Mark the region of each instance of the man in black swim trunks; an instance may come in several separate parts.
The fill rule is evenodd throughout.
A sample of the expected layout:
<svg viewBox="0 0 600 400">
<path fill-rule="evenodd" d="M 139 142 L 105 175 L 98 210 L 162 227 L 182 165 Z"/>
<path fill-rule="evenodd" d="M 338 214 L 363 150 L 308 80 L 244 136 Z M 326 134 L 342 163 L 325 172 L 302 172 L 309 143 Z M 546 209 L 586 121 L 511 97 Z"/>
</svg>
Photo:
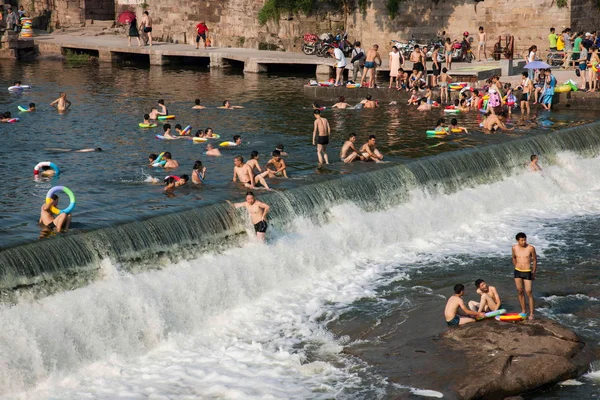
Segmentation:
<svg viewBox="0 0 600 400">
<path fill-rule="evenodd" d="M 266 216 L 270 209 L 269 205 L 255 199 L 255 195 L 251 192 L 246 192 L 246 201 L 232 204 L 231 202 L 227 201 L 230 204 L 237 208 L 245 207 L 247 210 L 255 229 L 256 235 L 261 241 L 265 241 L 265 236 L 268 226 L 266 220 Z"/>
<path fill-rule="evenodd" d="M 525 292 L 529 301 L 529 309 L 530 311 L 528 319 L 534 319 L 534 300 L 532 290 L 532 284 L 537 272 L 537 256 L 535 247 L 527 243 L 527 238 L 525 233 L 521 232 L 516 235 L 517 244 L 513 245 L 512 250 L 512 260 L 514 268 L 514 278 L 522 313 L 526 313 Z"/>
<path fill-rule="evenodd" d="M 312 143 L 317 146 L 317 150 L 319 165 L 320 167 L 325 161 L 325 164 L 329 164 L 328 160 L 328 156 L 326 153 L 326 147 L 329 143 L 329 138 L 331 131 L 330 126 L 327 119 L 321 117 L 321 111 L 317 109 L 313 111 L 314 117 L 315 117 Z"/>
<path fill-rule="evenodd" d="M 149 11 L 145 11 L 144 10 L 143 15 L 141 22 L 141 26 L 146 37 L 144 39 L 145 44 L 148 45 L 152 46 L 152 19 L 149 15 Z"/>
<path fill-rule="evenodd" d="M 423 55 L 419 46 L 420 45 L 415 45 L 414 51 L 411 53 L 410 57 L 410 61 L 413 62 L 413 70 L 415 70 L 419 72 L 424 72 L 424 66 L 422 61 L 423 57 Z"/>
<path fill-rule="evenodd" d="M 58 206 L 58 202 L 59 198 L 55 193 L 51 197 L 51 201 L 44 204 L 41 208 L 41 212 L 39 222 L 41 224 L 49 229 L 58 233 L 67 231 L 69 227 L 71 220 L 71 214 L 67 214 L 61 213 L 55 218 L 52 213 L 52 208 Z"/>
</svg>

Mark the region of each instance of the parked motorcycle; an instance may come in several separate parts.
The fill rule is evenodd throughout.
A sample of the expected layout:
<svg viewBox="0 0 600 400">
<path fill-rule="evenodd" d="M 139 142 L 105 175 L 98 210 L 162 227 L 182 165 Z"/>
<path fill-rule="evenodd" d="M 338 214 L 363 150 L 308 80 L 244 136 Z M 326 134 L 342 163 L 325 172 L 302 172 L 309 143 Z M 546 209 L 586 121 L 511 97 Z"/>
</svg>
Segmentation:
<svg viewBox="0 0 600 400">
<path fill-rule="evenodd" d="M 555 52 L 549 52 L 547 56 L 546 63 L 552 66 L 562 66 L 565 58 L 565 53 L 561 51 L 562 52 L 553 51 Z"/>
<path fill-rule="evenodd" d="M 465 61 L 471 63 L 475 58 L 470 47 L 467 43 L 460 43 L 456 42 L 453 44 L 452 61 L 460 62 Z"/>
<path fill-rule="evenodd" d="M 319 45 L 320 40 L 316 35 L 312 34 L 305 34 L 303 38 L 304 42 L 302 46 L 302 51 L 307 55 L 311 55 L 315 54 Z"/>
</svg>

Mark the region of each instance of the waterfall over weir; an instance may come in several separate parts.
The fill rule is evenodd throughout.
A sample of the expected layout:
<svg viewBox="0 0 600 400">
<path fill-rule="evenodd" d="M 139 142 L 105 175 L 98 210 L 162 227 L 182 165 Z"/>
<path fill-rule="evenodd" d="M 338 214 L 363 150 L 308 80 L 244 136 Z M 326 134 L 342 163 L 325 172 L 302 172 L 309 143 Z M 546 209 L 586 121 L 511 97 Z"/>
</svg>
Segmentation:
<svg viewBox="0 0 600 400">
<path fill-rule="evenodd" d="M 336 204 L 352 202 L 367 210 L 383 209 L 406 201 L 410 191 L 417 188 L 434 193 L 451 193 L 466 187 L 500 180 L 509 175 L 517 168 L 522 168 L 532 153 L 543 155 L 548 163 L 558 151 L 572 151 L 586 157 L 595 156 L 600 150 L 600 122 L 550 133 L 527 137 L 500 144 L 447 153 L 371 172 L 346 176 L 328 181 L 304 186 L 283 192 L 261 194 L 261 199 L 271 205 L 270 220 L 273 226 L 283 228 L 297 216 L 326 221 L 328 208 Z M 98 270 L 103 259 L 109 258 L 126 269 L 134 270 L 160 266 L 166 260 L 173 261 L 185 257 L 191 257 L 200 252 L 236 244 L 246 228 L 246 221 L 241 213 L 237 213 L 226 204 L 217 204 L 70 236 L 65 236 L 0 250 L 0 290 L 5 291 L 21 286 L 31 285 L 66 275 L 93 273 Z"/>
</svg>

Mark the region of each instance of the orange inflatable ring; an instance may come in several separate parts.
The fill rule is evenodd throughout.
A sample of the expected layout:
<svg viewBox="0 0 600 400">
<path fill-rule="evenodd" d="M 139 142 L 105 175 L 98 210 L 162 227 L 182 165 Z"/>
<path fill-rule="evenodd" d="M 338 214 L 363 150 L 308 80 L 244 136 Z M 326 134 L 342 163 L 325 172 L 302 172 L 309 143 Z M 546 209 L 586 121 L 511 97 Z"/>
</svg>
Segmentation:
<svg viewBox="0 0 600 400">
<path fill-rule="evenodd" d="M 528 315 L 527 314 L 519 313 L 510 313 L 501 315 L 495 317 L 496 320 L 501 321 L 505 321 L 511 322 L 522 321 L 526 319 L 527 319 Z"/>
</svg>

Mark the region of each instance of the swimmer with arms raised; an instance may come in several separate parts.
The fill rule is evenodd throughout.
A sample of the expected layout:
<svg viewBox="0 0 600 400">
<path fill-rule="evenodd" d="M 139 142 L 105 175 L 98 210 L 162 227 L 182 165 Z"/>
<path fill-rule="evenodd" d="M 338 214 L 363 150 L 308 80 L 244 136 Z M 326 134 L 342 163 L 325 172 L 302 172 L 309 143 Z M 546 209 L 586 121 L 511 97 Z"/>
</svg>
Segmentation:
<svg viewBox="0 0 600 400">
<path fill-rule="evenodd" d="M 501 300 L 499 295 L 495 287 L 489 285 L 482 279 L 477 279 L 475 282 L 476 291 L 481 297 L 480 302 L 473 301 L 469 301 L 468 306 L 473 311 L 482 312 L 486 312 L 495 311 L 501 308 Z"/>
<path fill-rule="evenodd" d="M 52 202 L 45 204 L 41 207 L 41 212 L 39 222 L 49 229 L 54 231 L 58 233 L 67 231 L 71 222 L 71 214 L 67 214 L 61 213 L 55 218 L 51 211 L 52 207 L 58 208 L 59 197 L 55 194 L 51 195 Z"/>
<path fill-rule="evenodd" d="M 471 323 L 476 321 L 476 316 L 481 318 L 486 315 L 482 312 L 477 312 L 469 310 L 465 305 L 464 301 L 462 298 L 465 293 L 465 288 L 463 284 L 458 284 L 454 286 L 454 295 L 449 298 L 446 305 L 444 313 L 447 324 L 450 327 Z M 462 316 L 458 314 L 461 309 L 466 316 Z"/>
<path fill-rule="evenodd" d="M 62 92 L 61 91 L 60 96 L 60 97 L 51 103 L 50 106 L 54 107 L 60 112 L 64 112 L 68 110 L 72 104 L 66 97 L 66 93 Z"/>
<path fill-rule="evenodd" d="M 270 209 L 270 206 L 263 202 L 256 200 L 254 194 L 251 192 L 246 192 L 246 202 L 235 203 L 227 202 L 236 208 L 240 208 L 245 207 L 247 210 L 256 233 L 257 238 L 263 241 L 265 240 L 265 236 L 268 226 L 266 220 L 266 216 Z"/>
<path fill-rule="evenodd" d="M 513 245 L 512 250 L 512 260 L 514 267 L 514 278 L 522 313 L 526 314 L 525 292 L 529 301 L 529 307 L 530 311 L 528 319 L 533 321 L 534 317 L 534 299 L 532 291 L 532 284 L 536 274 L 537 268 L 537 255 L 534 246 L 527 243 L 527 238 L 525 233 L 521 232 L 516 235 L 517 244 Z"/>
</svg>

